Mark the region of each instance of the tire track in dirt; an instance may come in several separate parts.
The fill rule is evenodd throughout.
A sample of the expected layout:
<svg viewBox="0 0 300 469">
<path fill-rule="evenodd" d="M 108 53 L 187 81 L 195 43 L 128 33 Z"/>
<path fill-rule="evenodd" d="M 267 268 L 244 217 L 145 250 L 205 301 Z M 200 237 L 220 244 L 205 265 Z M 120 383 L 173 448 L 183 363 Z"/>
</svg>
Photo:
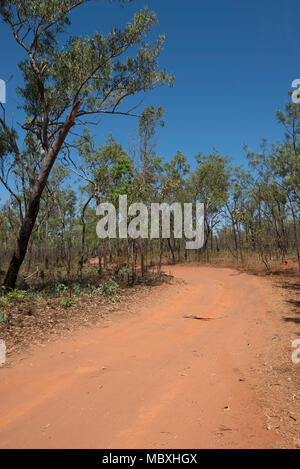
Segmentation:
<svg viewBox="0 0 300 469">
<path fill-rule="evenodd" d="M 135 314 L 112 323 L 110 327 L 90 329 L 76 334 L 70 338 L 51 344 L 10 368 L 0 370 L 0 447 L 40 448 L 155 448 L 272 447 L 280 444 L 280 437 L 276 432 L 267 430 L 263 411 L 253 388 L 251 374 L 258 365 L 256 354 L 264 348 L 264 331 L 256 325 L 266 312 L 270 291 L 267 285 L 258 278 L 226 269 L 203 268 L 188 266 L 175 266 L 172 270 L 176 278 L 185 282 L 159 288 L 145 304 L 136 305 Z M 193 319 L 192 316 L 211 319 L 207 321 Z"/>
</svg>

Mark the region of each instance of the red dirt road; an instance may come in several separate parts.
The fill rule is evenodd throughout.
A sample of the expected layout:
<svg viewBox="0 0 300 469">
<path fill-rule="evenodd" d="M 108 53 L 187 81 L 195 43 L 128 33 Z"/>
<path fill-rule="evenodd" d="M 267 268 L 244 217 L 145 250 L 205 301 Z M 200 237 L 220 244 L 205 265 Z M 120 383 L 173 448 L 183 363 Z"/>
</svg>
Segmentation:
<svg viewBox="0 0 300 469">
<path fill-rule="evenodd" d="M 280 436 L 273 430 L 267 430 L 264 412 L 253 381 L 253 374 L 258 364 L 257 355 L 264 351 L 266 337 L 264 319 L 269 307 L 268 300 L 271 294 L 271 287 L 266 280 L 227 269 L 202 268 L 187 266 L 177 266 L 170 269 L 177 279 L 183 279 L 185 283 L 157 287 L 143 305 L 139 304 L 133 314 L 113 320 L 109 327 L 84 330 L 62 340 L 49 344 L 22 360 L 16 361 L 12 367 L 0 369 L 0 448 L 270 448 L 281 444 Z"/>
</svg>

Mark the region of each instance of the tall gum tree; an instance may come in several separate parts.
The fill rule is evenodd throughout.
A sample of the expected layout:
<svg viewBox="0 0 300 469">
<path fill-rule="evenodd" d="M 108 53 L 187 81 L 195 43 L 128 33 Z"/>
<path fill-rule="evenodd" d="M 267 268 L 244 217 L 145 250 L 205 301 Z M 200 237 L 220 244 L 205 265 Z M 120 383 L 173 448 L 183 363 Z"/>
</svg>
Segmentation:
<svg viewBox="0 0 300 469">
<path fill-rule="evenodd" d="M 0 118 L 0 159 L 11 162 L 12 157 L 18 164 L 23 166 L 29 188 L 28 202 L 21 222 L 15 247 L 4 282 L 6 288 L 11 289 L 15 287 L 19 271 L 25 257 L 31 235 L 39 210 L 41 197 L 54 164 L 58 156 L 68 152 L 68 139 L 74 127 L 83 125 L 102 114 L 111 114 L 134 115 L 134 109 L 127 110 L 122 107 L 123 101 L 128 97 L 157 87 L 167 83 L 171 85 L 175 79 L 158 67 L 158 60 L 164 41 L 164 36 L 159 36 L 153 44 L 145 43 L 145 38 L 151 29 L 157 22 L 155 13 L 145 9 L 138 11 L 130 22 L 122 29 L 115 27 L 106 35 L 96 32 L 93 36 L 77 37 L 69 37 L 63 44 L 60 39 L 70 24 L 70 13 L 90 0 L 48 0 L 0 0 L 0 13 L 4 21 L 9 27 L 14 39 L 24 52 L 24 59 L 19 65 L 23 75 L 24 83 L 17 91 L 23 100 L 22 107 L 25 117 L 21 128 L 23 133 L 32 135 L 40 158 L 34 170 L 29 163 L 30 158 L 25 154 L 14 130 L 7 125 L 4 118 Z M 128 0 L 119 0 L 120 3 L 128 3 Z"/>
</svg>

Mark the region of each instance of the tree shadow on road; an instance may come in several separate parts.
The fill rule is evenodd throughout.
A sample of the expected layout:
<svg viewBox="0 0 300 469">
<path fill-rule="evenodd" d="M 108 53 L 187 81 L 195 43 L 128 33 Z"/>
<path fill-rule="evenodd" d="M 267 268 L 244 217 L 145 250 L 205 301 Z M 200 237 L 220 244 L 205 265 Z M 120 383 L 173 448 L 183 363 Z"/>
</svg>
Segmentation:
<svg viewBox="0 0 300 469">
<path fill-rule="evenodd" d="M 289 323 L 300 324 L 300 301 L 299 297 L 300 289 L 300 282 L 295 280 L 291 281 L 285 281 L 278 285 L 277 286 L 287 291 L 289 298 L 284 301 L 289 306 L 288 311 L 293 315 L 287 316 L 283 316 L 282 319 L 284 322 Z M 296 335 L 300 336 L 300 331 Z"/>
<path fill-rule="evenodd" d="M 296 324 L 300 324 L 300 318 L 290 317 L 285 317 L 282 319 L 286 322 L 294 322 Z"/>
<path fill-rule="evenodd" d="M 283 282 L 283 283 L 279 285 L 281 289 L 282 288 L 288 290 L 295 291 L 299 291 L 300 293 L 300 283 L 298 282 Z"/>
</svg>

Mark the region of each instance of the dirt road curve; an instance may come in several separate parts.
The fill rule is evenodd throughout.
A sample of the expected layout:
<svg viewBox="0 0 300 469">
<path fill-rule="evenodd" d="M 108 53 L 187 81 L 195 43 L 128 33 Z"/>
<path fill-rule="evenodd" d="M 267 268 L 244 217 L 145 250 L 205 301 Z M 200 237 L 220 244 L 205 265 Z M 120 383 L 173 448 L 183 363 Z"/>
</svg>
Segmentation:
<svg viewBox="0 0 300 469">
<path fill-rule="evenodd" d="M 0 369 L 0 448 L 238 448 L 268 448 L 280 445 L 280 436 L 273 430 L 267 430 L 264 413 L 252 377 L 257 364 L 257 356 L 265 346 L 265 332 L 261 322 L 268 309 L 269 286 L 266 281 L 228 269 L 201 268 L 180 266 L 170 269 L 177 279 L 183 279 L 185 283 L 157 287 L 149 300 L 137 306 L 135 314 L 113 320 L 109 327 L 89 329 L 47 346 L 9 368 Z"/>
</svg>

